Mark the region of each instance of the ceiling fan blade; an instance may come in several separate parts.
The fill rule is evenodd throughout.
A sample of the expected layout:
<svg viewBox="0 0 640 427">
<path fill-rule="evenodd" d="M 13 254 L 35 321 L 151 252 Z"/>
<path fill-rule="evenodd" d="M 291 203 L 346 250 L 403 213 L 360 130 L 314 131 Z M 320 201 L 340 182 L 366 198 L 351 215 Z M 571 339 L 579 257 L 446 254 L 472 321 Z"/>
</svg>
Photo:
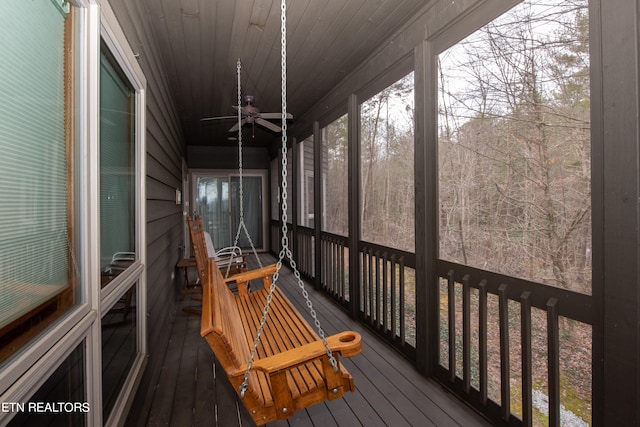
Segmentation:
<svg viewBox="0 0 640 427">
<path fill-rule="evenodd" d="M 220 116 L 216 117 L 212 117 L 204 118 L 200 119 L 201 122 L 215 121 L 220 120 L 225 120 L 237 118 L 237 116 Z"/>
<path fill-rule="evenodd" d="M 281 119 L 282 115 L 281 113 L 260 113 L 260 116 L 265 119 Z M 292 114 L 288 113 L 286 115 L 287 120 L 288 119 L 293 119 L 293 118 Z"/>
<path fill-rule="evenodd" d="M 251 112 L 249 111 L 244 107 L 240 107 L 241 114 L 244 115 L 251 115 Z M 239 109 L 237 105 L 232 105 L 232 108 L 237 111 Z"/>
<path fill-rule="evenodd" d="M 229 132 L 234 132 L 238 130 L 239 128 L 238 123 L 236 123 L 233 127 L 229 129 Z M 247 122 L 244 119 L 241 122 L 241 126 L 242 126 Z"/>
<path fill-rule="evenodd" d="M 256 123 L 263 126 L 272 131 L 277 133 L 281 132 L 282 128 L 268 121 L 261 118 L 257 118 L 256 117 L 255 122 Z"/>
</svg>

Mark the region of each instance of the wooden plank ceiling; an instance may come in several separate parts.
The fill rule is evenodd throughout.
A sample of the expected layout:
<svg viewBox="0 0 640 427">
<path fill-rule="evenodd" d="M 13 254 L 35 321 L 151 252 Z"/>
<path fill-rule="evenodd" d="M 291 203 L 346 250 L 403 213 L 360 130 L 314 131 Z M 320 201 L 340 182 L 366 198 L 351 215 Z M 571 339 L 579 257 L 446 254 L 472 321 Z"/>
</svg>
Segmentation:
<svg viewBox="0 0 640 427">
<path fill-rule="evenodd" d="M 227 132 L 235 123 L 234 119 L 201 124 L 200 118 L 235 115 L 232 105 L 237 105 L 236 61 L 240 58 L 242 65 L 242 94 L 255 96 L 254 105 L 262 112 L 281 112 L 280 0 L 145 0 L 154 32 L 157 39 L 187 144 L 192 145 L 230 145 L 229 136 L 238 135 Z M 301 115 L 317 102 L 396 31 L 427 2 L 422 0 L 289 0 L 287 6 L 287 88 L 288 110 L 295 116 L 290 126 L 295 126 L 295 117 Z M 250 142 L 256 145 L 269 145 L 277 134 L 246 124 L 243 138 L 248 141 L 254 131 L 255 139 Z"/>
</svg>

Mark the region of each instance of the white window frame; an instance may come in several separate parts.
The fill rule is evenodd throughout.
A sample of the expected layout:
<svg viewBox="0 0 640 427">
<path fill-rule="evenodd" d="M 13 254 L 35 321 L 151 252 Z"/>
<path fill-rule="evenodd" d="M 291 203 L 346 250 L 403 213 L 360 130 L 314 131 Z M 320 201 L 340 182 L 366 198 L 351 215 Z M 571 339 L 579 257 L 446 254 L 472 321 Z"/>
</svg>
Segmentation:
<svg viewBox="0 0 640 427">
<path fill-rule="evenodd" d="M 99 115 L 100 105 L 99 89 L 100 57 L 100 40 L 104 42 L 128 79 L 135 93 L 135 194 L 136 216 L 135 237 L 136 259 L 132 265 L 100 293 L 98 312 L 100 320 L 132 286 L 136 286 L 136 316 L 137 354 L 113 408 L 104 426 L 119 425 L 123 423 L 130 407 L 145 368 L 147 359 L 146 306 L 146 187 L 146 79 L 137 61 L 136 55 L 131 48 L 107 0 L 96 0 L 101 9 L 100 20 L 100 33 L 96 41 L 95 73 L 98 84 L 94 89 L 96 93 L 91 99 L 93 106 L 92 111 Z M 92 385 L 94 398 L 99 396 L 99 403 L 92 407 L 100 410 L 92 411 L 92 425 L 102 425 L 102 360 L 101 321 L 95 323 L 98 339 L 92 343 L 96 362 L 93 366 L 93 378 L 100 378 Z M 91 170 L 92 187 L 96 190 L 92 193 L 95 199 L 92 205 L 96 207 L 95 223 L 91 227 L 97 237 L 100 227 L 99 208 L 99 166 Z M 94 283 L 100 283 L 99 237 L 92 242 L 93 270 Z M 95 141 L 92 163 L 99 165 L 99 117 L 97 117 L 93 134 Z"/>
<path fill-rule="evenodd" d="M 101 426 L 122 425 L 125 420 L 144 370 L 147 358 L 146 289 L 146 140 L 146 79 L 107 0 L 70 0 L 75 9 L 74 33 L 76 62 L 74 81 L 76 118 L 75 122 L 76 142 L 80 146 L 76 163 L 80 181 L 77 201 L 80 220 L 79 241 L 82 248 L 81 259 L 80 301 L 49 329 L 41 334 L 13 359 L 9 360 L 0 370 L 0 402 L 27 402 L 77 346 L 84 342 L 84 387 L 90 410 L 87 414 L 87 425 Z M 135 91 L 136 109 L 136 156 L 135 165 L 136 205 L 136 262 L 104 290 L 100 289 L 99 191 L 100 55 L 101 39 L 105 42 L 128 78 Z M 118 398 L 107 421 L 103 423 L 101 318 L 131 286 L 136 286 L 136 315 L 137 353 Z M 0 425 L 7 423 L 16 413 L 0 413 Z"/>
<path fill-rule="evenodd" d="M 91 90 L 90 68 L 92 53 L 90 47 L 94 27 L 92 23 L 98 17 L 99 9 L 89 0 L 72 0 L 76 15 L 73 31 L 75 44 L 74 71 L 74 110 L 77 114 L 74 125 L 76 136 L 74 143 L 79 144 L 76 164 L 80 181 L 77 202 L 77 208 L 80 218 L 79 243 L 83 249 L 80 255 L 81 273 L 79 283 L 79 302 L 66 313 L 48 330 L 35 338 L 22 352 L 0 369 L 0 402 L 26 402 L 45 383 L 48 378 L 80 343 L 85 342 L 84 362 L 85 366 L 85 390 L 88 396 L 88 403 L 94 408 L 89 389 L 91 361 L 91 343 L 100 340 L 92 332 L 92 326 L 96 324 L 97 318 L 94 301 L 95 293 L 90 285 L 92 281 L 91 248 L 91 231 L 86 227 L 90 220 L 91 193 L 87 178 L 87 171 L 91 170 L 90 159 L 90 146 L 91 121 L 87 111 Z M 0 424 L 8 423 L 15 413 L 0 413 Z"/>
</svg>

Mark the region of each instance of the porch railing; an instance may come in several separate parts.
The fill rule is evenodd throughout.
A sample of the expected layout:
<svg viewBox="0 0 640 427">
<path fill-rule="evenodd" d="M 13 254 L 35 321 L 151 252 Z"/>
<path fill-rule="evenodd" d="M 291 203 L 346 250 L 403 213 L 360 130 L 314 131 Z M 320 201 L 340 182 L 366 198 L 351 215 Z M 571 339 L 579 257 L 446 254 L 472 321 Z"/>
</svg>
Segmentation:
<svg viewBox="0 0 640 427">
<path fill-rule="evenodd" d="M 387 247 L 365 242 L 360 242 L 360 297 L 359 312 L 361 320 L 366 323 L 379 333 L 387 341 L 411 359 L 415 361 L 416 331 L 415 254 Z"/>
<path fill-rule="evenodd" d="M 568 383 L 567 375 L 590 377 L 591 349 L 581 348 L 578 354 L 575 343 L 563 342 L 570 336 L 562 337 L 562 323 L 571 327 L 591 330 L 593 312 L 591 296 L 515 278 L 445 261 L 438 260 L 437 273 L 440 279 L 440 362 L 436 370 L 436 377 L 479 410 L 489 416 L 496 424 L 533 426 L 534 410 L 540 413 L 539 417 L 548 418 L 548 426 L 560 426 L 561 406 L 561 383 Z M 562 363 L 571 365 L 572 370 L 583 363 L 589 365 L 583 372 L 561 373 Z M 534 409 L 534 384 L 537 396 L 546 401 Z M 537 367 L 544 366 L 544 372 L 535 372 Z M 590 347 L 590 340 L 579 345 Z M 592 385 L 588 377 L 586 383 Z"/>
<path fill-rule="evenodd" d="M 310 228 L 298 226 L 296 240 L 296 250 L 295 254 L 299 271 L 302 275 L 308 279 L 315 277 L 315 252 L 314 247 L 315 241 L 314 234 L 314 230 Z"/>
<path fill-rule="evenodd" d="M 343 306 L 348 307 L 351 300 L 349 290 L 349 281 L 348 277 L 349 271 L 349 250 L 346 237 L 334 234 L 323 232 L 321 236 L 320 249 L 321 247 L 321 285 L 323 290 Z"/>
<path fill-rule="evenodd" d="M 592 351 L 590 347 L 593 321 L 593 300 L 591 296 L 438 259 L 436 266 L 438 298 L 439 322 L 436 330 L 428 331 L 431 351 L 437 346 L 438 362 L 433 376 L 493 421 L 497 425 L 532 426 L 536 418 L 548 419 L 549 427 L 559 426 L 565 398 L 567 383 L 580 376 L 590 391 Z M 315 265 L 315 238 L 313 228 L 297 227 L 295 254 L 300 271 L 310 279 L 320 273 L 322 290 L 347 309 L 356 304 L 358 318 L 411 360 L 427 356 L 416 354 L 416 262 L 415 254 L 366 242 L 359 242 L 359 256 L 357 296 L 351 294 L 349 283 L 349 248 L 347 237 L 323 232 L 320 238 L 320 264 Z M 578 330 L 585 338 L 579 342 L 571 342 L 567 328 Z M 273 235 L 279 235 L 279 228 L 276 222 L 272 227 Z"/>
</svg>

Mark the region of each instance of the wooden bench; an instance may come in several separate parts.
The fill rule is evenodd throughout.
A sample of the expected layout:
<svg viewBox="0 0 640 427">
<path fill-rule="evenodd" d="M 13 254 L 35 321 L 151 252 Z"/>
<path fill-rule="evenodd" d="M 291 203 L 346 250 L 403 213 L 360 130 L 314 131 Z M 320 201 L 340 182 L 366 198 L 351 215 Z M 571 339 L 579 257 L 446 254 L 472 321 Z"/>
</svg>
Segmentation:
<svg viewBox="0 0 640 427">
<path fill-rule="evenodd" d="M 336 373 L 331 366 L 324 345 L 315 332 L 281 292 L 276 288 L 249 378 L 248 387 L 242 401 L 257 425 L 292 416 L 296 411 L 325 400 L 331 400 L 341 397 L 345 391 L 355 391 L 353 378 L 339 362 L 339 356 L 350 357 L 359 354 L 362 349 L 361 337 L 357 332 L 347 331 L 326 338 L 339 367 Z M 239 388 L 242 383 L 266 300 L 271 279 L 276 270 L 274 265 L 236 275 L 232 278 L 238 283 L 238 295 L 232 293 L 213 259 L 209 260 L 203 287 L 203 304 L 201 324 L 201 335 L 206 339 L 239 395 Z M 247 288 L 248 281 L 263 278 L 264 288 L 248 293 Z"/>
</svg>

